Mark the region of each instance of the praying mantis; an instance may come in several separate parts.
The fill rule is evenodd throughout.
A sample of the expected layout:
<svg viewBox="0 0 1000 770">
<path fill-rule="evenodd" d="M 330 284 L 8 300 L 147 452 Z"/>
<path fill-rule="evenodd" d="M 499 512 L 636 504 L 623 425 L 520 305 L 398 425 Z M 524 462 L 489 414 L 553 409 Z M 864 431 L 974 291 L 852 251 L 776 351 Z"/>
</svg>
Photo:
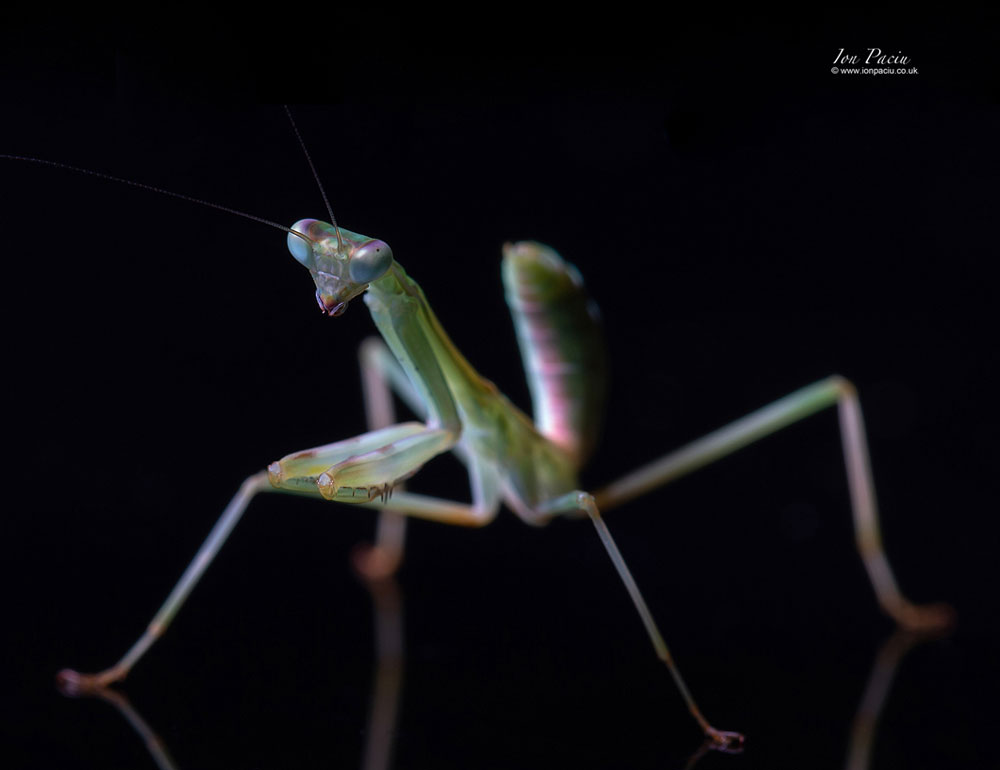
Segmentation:
<svg viewBox="0 0 1000 770">
<path fill-rule="evenodd" d="M 371 347 L 366 355 L 372 368 L 380 379 L 387 381 L 419 410 L 419 404 L 424 402 L 431 431 L 442 431 L 430 437 L 426 428 L 418 428 L 412 424 L 389 435 L 394 440 L 381 444 L 364 443 L 365 449 L 375 453 L 392 446 L 389 453 L 394 453 L 400 442 L 410 441 L 417 446 L 418 460 L 426 459 L 419 452 L 424 451 L 422 443 L 427 439 L 438 441 L 433 450 L 450 448 L 472 427 L 478 441 L 464 445 L 467 458 L 474 469 L 480 461 L 488 467 L 475 472 L 489 476 L 492 468 L 494 480 L 480 478 L 472 483 L 478 497 L 477 504 L 471 508 L 455 509 L 434 505 L 429 507 L 405 493 L 393 490 L 393 485 L 416 471 L 419 463 L 404 462 L 387 477 L 369 477 L 362 471 L 359 477 L 349 483 L 351 503 L 374 508 L 388 507 L 391 511 L 409 507 L 410 513 L 434 516 L 436 511 L 451 510 L 457 520 L 464 516 L 466 523 L 486 523 L 493 511 L 498 496 L 490 491 L 508 484 L 504 498 L 522 517 L 532 523 L 544 523 L 546 519 L 560 513 L 585 514 L 591 518 L 609 549 L 620 576 L 626 581 L 634 600 L 639 603 L 640 613 L 662 658 L 666 657 L 665 651 L 651 627 L 653 616 L 643 609 L 641 601 L 625 570 L 624 561 L 618 556 L 610 535 L 599 514 L 599 509 L 609 509 L 631 497 L 637 490 L 667 480 L 679 472 L 699 464 L 713 454 L 720 454 L 735 448 L 745 438 L 777 428 L 797 415 L 840 402 L 847 434 L 854 437 L 852 453 L 848 462 L 853 467 L 855 505 L 860 507 L 862 541 L 869 556 L 869 570 L 881 590 L 882 603 L 903 623 L 914 626 L 932 626 L 945 622 L 945 611 L 920 612 L 894 595 L 891 585 L 885 581 L 885 565 L 874 548 L 875 541 L 870 524 L 870 491 L 865 491 L 867 473 L 863 449 L 859 450 L 858 434 L 861 424 L 856 415 L 856 406 L 850 386 L 842 379 L 824 381 L 758 416 L 752 423 L 743 423 L 746 433 L 738 430 L 716 435 L 715 441 L 695 446 L 687 465 L 678 470 L 677 455 L 667 455 L 674 459 L 651 470 L 638 481 L 629 481 L 597 491 L 596 505 L 581 494 L 576 494 L 575 465 L 584 452 L 573 444 L 578 439 L 573 434 L 577 426 L 561 436 L 563 455 L 558 454 L 551 443 L 539 439 L 533 429 L 529 429 L 513 407 L 493 396 L 477 396 L 495 406 L 499 404 L 500 424 L 517 426 L 516 430 L 508 427 L 508 433 L 524 432 L 517 440 L 523 442 L 522 447 L 535 448 L 544 447 L 541 454 L 560 469 L 552 474 L 558 477 L 544 496 L 531 496 L 517 491 L 516 483 L 530 477 L 533 465 L 519 464 L 518 453 L 511 453 L 503 463 L 487 462 L 485 458 L 504 454 L 504 449 L 511 449 L 514 445 L 495 441 L 495 425 L 493 430 L 474 419 L 480 410 L 488 410 L 489 406 L 476 408 L 461 400 L 452 407 L 460 416 L 457 426 L 452 416 L 435 413 L 446 412 L 450 392 L 453 402 L 456 385 L 445 375 L 443 388 L 440 376 L 436 382 L 422 379 L 420 373 L 435 363 L 444 369 L 440 356 L 447 360 L 450 347 L 433 316 L 424 315 L 421 323 L 417 317 L 432 311 L 419 300 L 420 292 L 402 270 L 389 263 L 385 272 L 377 275 L 375 268 L 367 275 L 359 269 L 358 277 L 372 280 L 346 280 L 343 274 L 337 276 L 340 281 L 348 284 L 347 293 L 339 296 L 337 289 L 325 291 L 322 285 L 318 288 L 320 299 L 328 315 L 339 315 L 344 298 L 353 301 L 352 312 L 356 311 L 360 294 L 365 290 L 364 284 L 368 284 L 368 291 L 391 305 L 393 297 L 404 295 L 418 298 L 421 309 L 417 316 L 411 317 L 400 331 L 391 325 L 392 310 L 375 312 L 377 320 L 391 337 L 395 333 L 399 339 L 388 344 L 393 357 L 386 355 L 384 347 Z M 350 279 L 351 257 L 360 250 L 364 256 L 372 241 L 365 236 L 360 236 L 340 229 L 309 222 L 293 227 L 297 234 L 291 234 L 290 248 L 297 259 L 318 274 L 334 275 L 334 269 L 319 266 L 316 261 L 321 257 L 345 265 Z M 258 474 L 250 477 L 243 495 L 237 498 L 240 505 L 248 500 L 250 492 L 269 491 L 272 481 L 288 489 L 301 483 L 312 484 L 315 491 L 308 493 L 315 497 L 345 497 L 336 474 L 323 476 L 337 462 L 320 472 L 310 467 L 304 483 L 295 472 L 300 462 L 312 462 L 312 457 L 292 454 L 272 468 L 268 477 Z M 576 288 L 578 281 L 568 263 L 542 247 L 512 246 L 508 253 L 510 262 L 516 261 L 522 252 L 531 252 L 539 263 L 548 265 L 551 274 L 561 276 Z M 110 669 L 108 675 L 98 675 L 98 679 L 76 678 L 70 673 L 66 678 L 80 688 L 108 684 L 122 674 L 138 656 L 125 658 L 126 665 Z M 732 748 L 739 740 L 735 734 L 715 729 L 702 716 L 699 722 L 710 738 L 719 748 Z M 429 340 L 433 342 L 431 346 L 436 352 L 428 357 L 425 351 L 407 366 L 397 369 L 391 360 L 405 359 L 411 349 L 424 344 Z M 397 558 L 390 552 L 387 558 L 377 558 L 370 566 L 372 571 L 389 570 Z M 139 643 L 138 651 L 142 653 L 165 624 L 161 617 L 147 638 Z M 471 383 L 476 391 L 491 392 L 475 375 L 467 374 L 467 384 Z M 419 281 L 419 265 L 400 255 L 400 259 Z M 451 357 L 454 378 L 464 368 L 459 359 Z M 328 450 L 335 454 L 323 459 L 349 459 L 338 454 L 342 446 Z M 548 420 L 550 429 L 558 420 L 550 412 L 540 422 Z M 303 252 L 299 243 L 305 242 L 304 235 L 310 244 L 309 252 Z M 688 701 L 697 718 L 702 715 L 692 701 Z M 377 553 L 384 557 L 391 546 L 383 544 L 383 550 Z M 363 501 L 358 501 L 357 489 L 364 489 Z M 425 288 L 431 297 L 435 296 L 433 288 L 429 285 Z M 172 615 L 177 606 L 171 604 L 166 615 Z M 414 390 L 426 399 L 413 399 Z M 378 281 L 388 282 L 388 286 L 378 287 Z M 359 472 L 357 468 L 348 466 L 348 472 Z M 380 267 L 379 256 L 372 258 Z M 411 451 L 408 445 L 401 454 Z M 349 358 L 342 355 L 340 363 Z M 323 253 L 317 257 L 315 249 Z M 410 332 L 417 336 L 410 340 Z M 409 376 L 400 377 L 400 371 Z M 419 482 L 419 474 L 413 481 Z M 471 517 L 480 517 L 472 522 Z"/>
</svg>

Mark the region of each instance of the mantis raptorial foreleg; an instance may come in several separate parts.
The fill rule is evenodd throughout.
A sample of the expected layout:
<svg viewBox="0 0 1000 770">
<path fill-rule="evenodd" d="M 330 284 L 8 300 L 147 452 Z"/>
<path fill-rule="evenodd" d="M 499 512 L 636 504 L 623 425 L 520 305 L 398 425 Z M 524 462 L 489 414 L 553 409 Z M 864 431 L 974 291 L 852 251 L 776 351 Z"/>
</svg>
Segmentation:
<svg viewBox="0 0 1000 770">
<path fill-rule="evenodd" d="M 293 453 L 267 466 L 271 481 L 276 488 L 309 495 L 321 494 L 326 499 L 349 503 L 370 502 L 377 498 L 386 498 L 397 480 L 406 478 L 430 459 L 448 450 L 454 442 L 453 435 L 445 429 L 431 427 L 416 421 L 393 425 L 342 441 Z"/>
<path fill-rule="evenodd" d="M 366 413 L 371 414 L 370 419 L 375 416 L 387 415 L 385 423 L 371 423 L 373 427 L 383 427 L 394 422 L 391 397 L 393 393 L 421 420 L 426 421 L 428 416 L 426 407 L 404 371 L 382 338 L 372 336 L 365 339 L 360 346 L 359 355 L 366 398 Z M 459 443 L 450 450 L 467 466 L 471 463 L 470 453 L 464 444 Z M 369 398 L 373 406 L 371 411 L 367 411 Z"/>
</svg>

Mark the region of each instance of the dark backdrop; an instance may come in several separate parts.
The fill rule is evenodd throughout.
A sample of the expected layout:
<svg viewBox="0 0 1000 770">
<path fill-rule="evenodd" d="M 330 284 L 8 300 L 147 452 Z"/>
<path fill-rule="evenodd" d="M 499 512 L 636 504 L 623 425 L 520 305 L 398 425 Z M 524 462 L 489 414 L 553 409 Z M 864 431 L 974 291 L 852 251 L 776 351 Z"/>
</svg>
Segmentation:
<svg viewBox="0 0 1000 770">
<path fill-rule="evenodd" d="M 295 114 L 342 225 L 387 240 L 471 361 L 523 407 L 529 403 L 499 281 L 499 249 L 504 240 L 534 238 L 553 245 L 580 268 L 606 319 L 613 381 L 603 445 L 583 478 L 591 488 L 796 388 L 836 371 L 857 383 L 867 415 L 887 548 L 903 588 L 916 600 L 948 599 L 961 614 L 956 634 L 915 648 L 899 668 L 875 741 L 873 767 L 972 765 L 992 755 L 987 684 L 995 673 L 995 284 L 998 103 L 995 26 L 980 18 L 925 25 L 828 19 L 822 24 L 677 25 L 628 37 L 653 21 L 620 22 L 586 49 L 547 48 L 543 32 L 417 37 L 406 21 L 367 34 L 353 16 L 320 35 L 286 36 L 280 50 L 252 45 L 232 29 L 204 24 L 187 40 L 149 48 L 111 34 L 71 46 L 30 34 L 5 48 L 2 151 L 58 160 L 168 188 L 286 223 L 324 211 L 279 104 L 296 102 Z M 361 302 L 335 321 L 317 314 L 308 275 L 287 256 L 282 233 L 197 206 L 47 168 L 6 162 L 3 173 L 8 411 L 7 632 L 14 683 L 4 717 L 14 766 L 153 766 L 137 739 L 107 705 L 58 696 L 51 677 L 66 664 L 88 670 L 110 664 L 139 633 L 242 478 L 282 454 L 363 431 L 355 347 L 373 329 Z M 742 758 L 706 757 L 700 767 L 842 766 L 852 718 L 890 622 L 879 613 L 853 547 L 835 416 L 817 416 L 684 481 L 625 507 L 607 519 L 709 718 L 751 736 Z M 405 598 L 406 672 L 395 753 L 398 767 L 681 767 L 700 741 L 589 525 L 563 521 L 536 532 L 506 513 L 478 532 L 414 523 L 400 585 Z M 370 600 L 347 566 L 350 547 L 371 535 L 369 513 L 272 495 L 256 503 L 167 636 L 131 676 L 125 690 L 182 767 L 359 767 L 373 664 Z M 839 49 L 864 53 L 869 45 L 910 56 L 915 76 L 834 75 L 830 70 Z M 431 462 L 412 488 L 465 499 L 468 487 L 456 462 Z"/>
</svg>

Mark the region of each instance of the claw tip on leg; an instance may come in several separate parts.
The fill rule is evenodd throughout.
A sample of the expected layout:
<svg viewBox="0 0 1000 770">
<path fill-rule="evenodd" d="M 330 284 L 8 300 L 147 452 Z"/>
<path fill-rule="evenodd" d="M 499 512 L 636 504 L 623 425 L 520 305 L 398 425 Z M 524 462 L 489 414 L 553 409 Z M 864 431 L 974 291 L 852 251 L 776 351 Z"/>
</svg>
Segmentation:
<svg viewBox="0 0 1000 770">
<path fill-rule="evenodd" d="M 68 668 L 58 672 L 56 676 L 56 685 L 60 692 L 67 697 L 83 697 L 101 694 L 106 691 L 109 685 L 124 678 L 125 673 L 116 667 L 97 674 L 84 674 Z"/>
<path fill-rule="evenodd" d="M 745 736 L 741 733 L 733 731 L 720 731 L 713 728 L 706 733 L 709 743 L 711 749 L 725 753 L 736 754 L 743 752 L 745 741 Z"/>
<path fill-rule="evenodd" d="M 64 695 L 68 697 L 78 697 L 85 694 L 92 688 L 88 686 L 88 677 L 68 668 L 60 671 L 56 674 L 56 684 L 59 691 Z"/>
</svg>

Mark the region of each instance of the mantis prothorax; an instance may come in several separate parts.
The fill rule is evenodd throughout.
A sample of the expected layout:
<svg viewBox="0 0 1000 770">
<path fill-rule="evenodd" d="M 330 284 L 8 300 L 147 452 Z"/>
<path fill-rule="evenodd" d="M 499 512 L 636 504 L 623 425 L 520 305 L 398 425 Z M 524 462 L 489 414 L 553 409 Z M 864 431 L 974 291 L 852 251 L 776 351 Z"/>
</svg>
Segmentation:
<svg viewBox="0 0 1000 770">
<path fill-rule="evenodd" d="M 495 517 L 503 503 L 527 523 L 541 525 L 560 515 L 590 518 L 640 617 L 656 653 L 668 669 L 690 711 L 715 748 L 732 751 L 742 745 L 743 735 L 713 728 L 696 704 L 601 514 L 828 407 L 837 406 L 858 548 L 881 607 L 903 627 L 919 631 L 947 626 L 952 612 L 944 605 L 915 606 L 901 594 L 881 544 L 876 502 L 860 405 L 853 385 L 836 375 L 795 392 L 646 465 L 592 494 L 580 488 L 578 476 L 596 441 L 605 388 L 603 340 L 598 317 L 577 270 L 551 248 L 529 241 L 504 246 L 503 278 L 532 395 L 534 420 L 521 412 L 471 366 L 449 339 L 417 283 L 403 269 L 386 243 L 313 219 L 302 219 L 290 228 L 287 245 L 294 258 L 311 272 L 320 309 L 331 318 L 342 314 L 352 300 L 362 295 L 382 338 L 366 340 L 360 348 L 370 433 L 287 455 L 245 480 L 145 632 L 115 665 L 95 675 L 61 671 L 62 685 L 76 691 L 97 690 L 124 678 L 168 626 L 257 493 L 280 491 L 383 511 L 375 545 L 358 559 L 359 570 L 372 577 L 393 573 L 401 560 L 403 545 L 402 515 L 467 526 L 485 526 Z M 432 457 L 453 450 L 467 467 L 472 491 L 471 503 L 434 498 L 401 490 L 400 485 Z M 391 393 L 407 404 L 421 420 L 392 424 Z"/>
</svg>

